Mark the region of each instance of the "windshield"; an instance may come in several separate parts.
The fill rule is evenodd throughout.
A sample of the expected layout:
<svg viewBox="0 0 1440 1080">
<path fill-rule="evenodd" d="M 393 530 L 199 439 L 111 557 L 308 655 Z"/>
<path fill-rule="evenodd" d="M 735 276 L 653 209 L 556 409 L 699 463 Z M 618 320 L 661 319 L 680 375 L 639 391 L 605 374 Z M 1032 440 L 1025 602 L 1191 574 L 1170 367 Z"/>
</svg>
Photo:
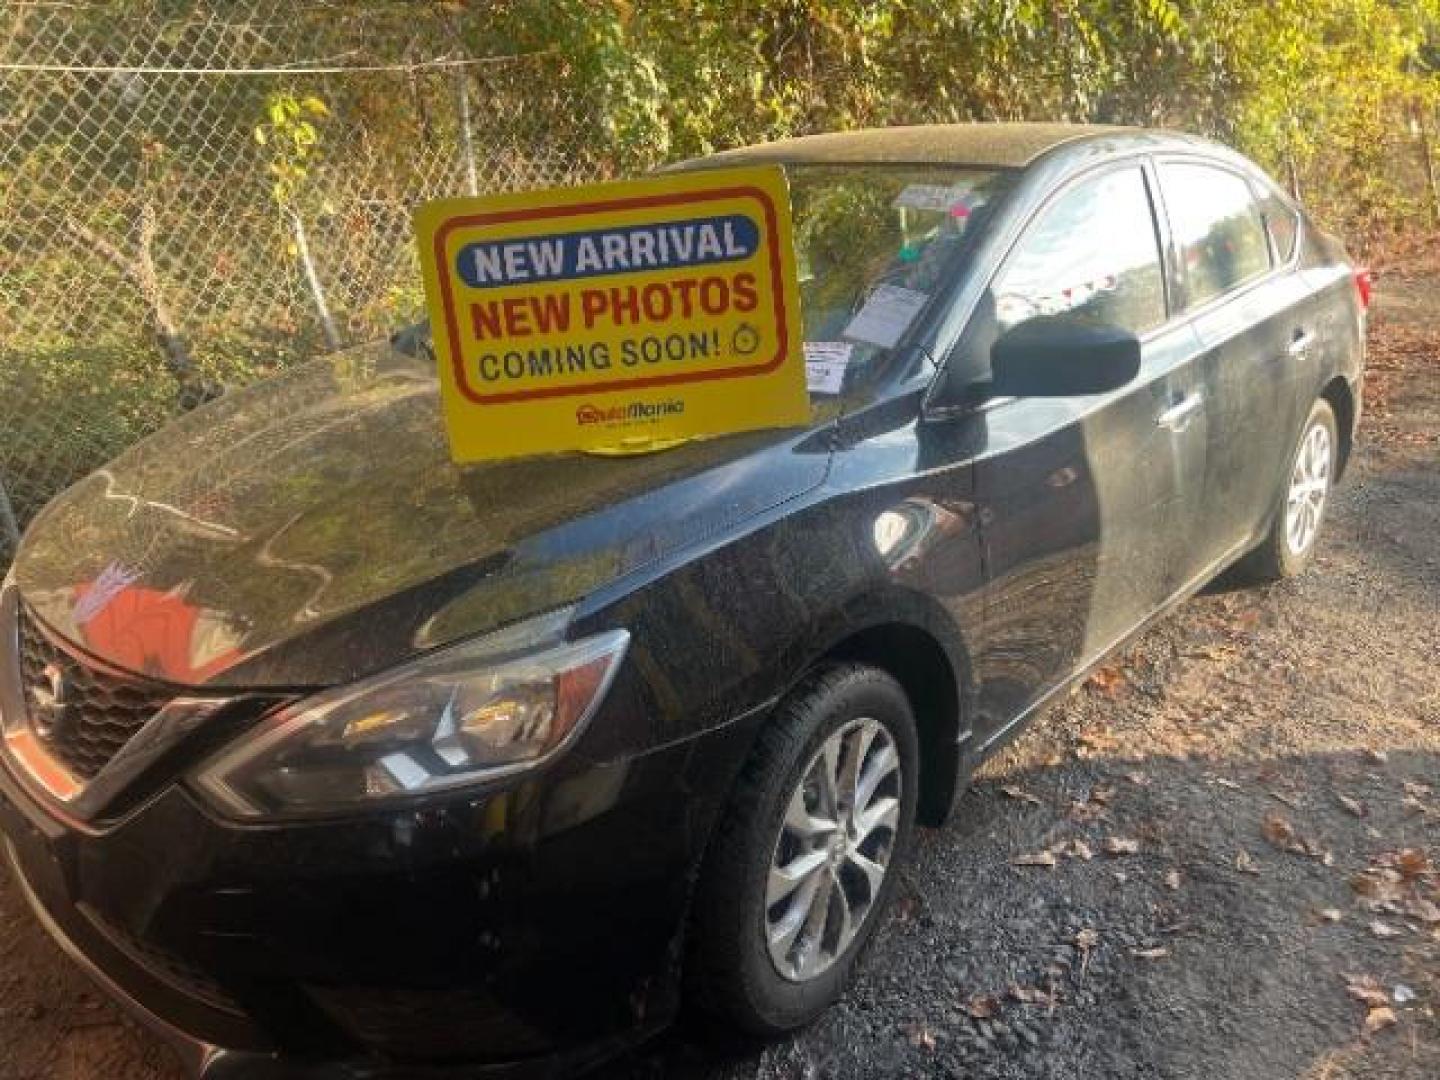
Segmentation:
<svg viewBox="0 0 1440 1080">
<path fill-rule="evenodd" d="M 882 164 L 816 165 L 788 165 L 802 305 L 808 383 L 812 397 L 841 396 L 875 384 L 886 371 L 892 349 L 933 296 L 947 287 L 972 239 L 980 231 L 988 207 L 1008 185 L 1010 174 L 996 170 L 941 166 Z"/>
</svg>

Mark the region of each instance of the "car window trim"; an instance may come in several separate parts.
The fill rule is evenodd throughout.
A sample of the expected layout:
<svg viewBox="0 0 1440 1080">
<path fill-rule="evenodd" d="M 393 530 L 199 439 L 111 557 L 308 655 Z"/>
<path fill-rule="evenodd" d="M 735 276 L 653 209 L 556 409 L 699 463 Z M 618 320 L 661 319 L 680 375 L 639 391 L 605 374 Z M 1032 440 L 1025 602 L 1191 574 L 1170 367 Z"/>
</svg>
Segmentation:
<svg viewBox="0 0 1440 1080">
<path fill-rule="evenodd" d="M 1253 176 L 1234 164 L 1201 154 L 1168 152 L 1151 155 L 1158 178 L 1163 165 L 1174 163 L 1200 165 L 1232 174 L 1244 182 L 1259 216 L 1266 239 L 1266 249 L 1270 265 L 1266 270 L 1252 274 L 1221 293 L 1193 306 L 1189 302 L 1189 282 L 1177 247 L 1174 253 L 1177 263 L 1177 274 L 1181 283 L 1184 304 L 1176 315 L 1183 321 L 1194 321 L 1233 301 L 1293 269 L 1301 247 L 1298 231 L 1295 247 L 1289 260 L 1283 263 L 1277 261 L 1272 241 L 1256 196 Z M 1160 182 L 1163 192 L 1163 178 Z"/>
<path fill-rule="evenodd" d="M 1036 221 L 1076 188 L 1082 184 L 1128 168 L 1139 170 L 1145 191 L 1156 255 L 1162 283 L 1162 302 L 1164 309 L 1161 321 L 1137 336 L 1143 343 L 1156 330 L 1168 325 L 1174 315 L 1166 266 L 1163 240 L 1169 225 L 1162 229 L 1153 180 L 1145 166 L 1145 154 L 1138 154 L 1131 158 L 1105 162 L 1069 178 L 1049 193 L 1038 207 L 1028 216 L 987 282 L 985 287 L 990 290 L 1009 266 L 1019 245 L 1027 238 Z"/>
<path fill-rule="evenodd" d="M 1124 168 L 1140 168 L 1143 174 L 1148 154 L 1144 152 L 1137 153 L 1099 163 L 1067 177 L 1051 190 L 1027 216 L 1017 229 L 1016 234 L 996 263 L 996 267 L 989 275 L 981 292 L 991 288 L 1012 259 L 1015 249 L 1026 236 L 1038 217 L 1050 209 L 1052 205 L 1081 183 Z M 1164 251 L 1159 246 L 1161 233 L 1158 222 L 1154 222 L 1156 211 L 1156 204 L 1148 175 L 1145 186 L 1150 199 L 1152 221 L 1156 231 L 1157 251 L 1163 261 Z M 1166 294 L 1166 322 L 1159 324 L 1155 330 L 1164 329 L 1175 318 L 1167 283 Z M 969 319 L 974 315 L 971 310 L 961 326 L 968 327 Z M 1156 331 L 1152 330 L 1140 335 L 1142 342 Z"/>
<path fill-rule="evenodd" d="M 1175 234 L 1163 187 L 1160 182 L 1158 166 L 1152 155 L 1148 154 L 1144 158 L 1143 165 L 1151 195 L 1152 211 L 1157 217 L 1157 227 L 1162 263 L 1162 273 L 1166 295 L 1167 322 L 1158 329 L 1163 331 L 1182 322 L 1185 314 L 1183 310 L 1184 284 L 1179 268 L 1180 261 Z M 1142 337 L 1142 344 L 1149 339 Z"/>
<path fill-rule="evenodd" d="M 1262 220 L 1265 224 L 1267 237 L 1272 251 L 1272 264 L 1277 267 L 1287 265 L 1294 261 L 1299 249 L 1303 226 L 1303 215 L 1288 196 L 1272 181 L 1267 177 L 1251 175 L 1249 179 L 1256 202 L 1260 209 Z M 1275 245 L 1275 237 L 1269 226 L 1270 219 L 1263 206 L 1266 200 L 1278 202 L 1291 219 L 1294 226 L 1294 234 L 1290 252 L 1282 259 Z"/>
<path fill-rule="evenodd" d="M 1008 266 L 1016 248 L 1027 235 L 1037 219 L 1057 201 L 1081 183 L 1124 168 L 1140 168 L 1144 178 L 1162 271 L 1162 285 L 1165 296 L 1166 320 L 1138 337 L 1142 347 L 1176 328 L 1183 320 L 1173 307 L 1172 287 L 1164 243 L 1170 232 L 1169 221 L 1159 217 L 1161 206 L 1158 195 L 1158 180 L 1149 170 L 1153 155 L 1150 150 L 1135 150 L 1088 166 L 1060 179 L 1023 218 L 976 295 L 976 300 L 993 287 L 998 277 Z M 925 391 L 921 406 L 922 417 L 936 419 L 962 414 L 968 415 L 981 412 L 1017 399 L 1010 397 L 993 397 L 974 405 L 958 409 L 933 407 L 930 401 L 938 386 L 943 385 L 953 351 L 963 338 L 974 316 L 976 303 L 972 301 L 970 308 L 958 322 L 959 329 L 943 347 L 934 349 L 939 361 Z"/>
</svg>

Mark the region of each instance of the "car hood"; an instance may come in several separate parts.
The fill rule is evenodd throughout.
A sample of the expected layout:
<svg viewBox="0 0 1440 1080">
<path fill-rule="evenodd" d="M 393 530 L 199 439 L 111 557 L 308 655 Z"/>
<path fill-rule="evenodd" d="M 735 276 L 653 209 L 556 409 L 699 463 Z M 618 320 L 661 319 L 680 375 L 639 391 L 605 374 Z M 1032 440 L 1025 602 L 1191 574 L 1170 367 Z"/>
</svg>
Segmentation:
<svg viewBox="0 0 1440 1080">
<path fill-rule="evenodd" d="M 59 496 L 35 520 L 16 555 L 15 579 L 32 615 L 109 665 L 184 685 L 235 688 L 319 686 L 349 680 L 423 651 L 564 603 L 819 485 L 828 465 L 825 439 L 800 430 L 765 431 L 690 442 L 665 452 L 621 458 L 571 454 L 458 466 L 449 461 L 432 364 L 378 343 L 305 365 L 192 412 Z"/>
</svg>

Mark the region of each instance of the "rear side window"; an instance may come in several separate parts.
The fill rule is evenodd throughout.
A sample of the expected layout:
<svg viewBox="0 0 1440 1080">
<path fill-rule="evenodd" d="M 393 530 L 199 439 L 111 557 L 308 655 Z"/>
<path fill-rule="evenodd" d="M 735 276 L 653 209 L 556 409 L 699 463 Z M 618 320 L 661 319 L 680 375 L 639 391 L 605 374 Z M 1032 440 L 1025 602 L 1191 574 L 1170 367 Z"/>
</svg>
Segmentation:
<svg viewBox="0 0 1440 1080">
<path fill-rule="evenodd" d="M 1160 167 L 1166 206 L 1183 264 L 1188 301 L 1191 308 L 1221 295 L 1270 268 L 1270 259 L 1265 226 L 1247 180 L 1234 172 L 1201 164 L 1168 162 Z"/>
<path fill-rule="evenodd" d="M 1166 321 L 1163 279 L 1153 213 L 1144 174 L 1138 166 L 1111 171 L 1073 186 L 1045 209 L 1022 238 L 993 287 L 996 320 L 1003 331 L 1037 316 L 1067 314 L 1099 324 L 1113 325 L 1140 334 Z"/>
<path fill-rule="evenodd" d="M 1299 233 L 1299 216 L 1295 209 L 1273 190 L 1262 188 L 1259 203 L 1260 210 L 1271 239 L 1277 260 L 1282 263 L 1288 262 L 1294 253 Z"/>
</svg>

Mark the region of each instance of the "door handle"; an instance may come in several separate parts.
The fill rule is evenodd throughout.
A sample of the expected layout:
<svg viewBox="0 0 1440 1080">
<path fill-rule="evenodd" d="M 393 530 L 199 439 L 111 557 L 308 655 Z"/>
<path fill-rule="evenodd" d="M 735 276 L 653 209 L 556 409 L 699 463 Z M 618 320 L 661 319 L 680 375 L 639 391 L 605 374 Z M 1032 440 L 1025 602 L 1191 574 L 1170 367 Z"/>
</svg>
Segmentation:
<svg viewBox="0 0 1440 1080">
<path fill-rule="evenodd" d="M 1186 428 L 1202 403 L 1202 395 L 1198 392 L 1192 392 L 1177 403 L 1164 410 L 1156 419 L 1157 426 L 1175 432 L 1181 432 Z"/>
<path fill-rule="evenodd" d="M 1301 355 L 1309 349 L 1315 340 L 1315 335 L 1312 331 L 1304 330 L 1297 330 L 1286 348 L 1287 354 L 1293 357 Z"/>
</svg>

